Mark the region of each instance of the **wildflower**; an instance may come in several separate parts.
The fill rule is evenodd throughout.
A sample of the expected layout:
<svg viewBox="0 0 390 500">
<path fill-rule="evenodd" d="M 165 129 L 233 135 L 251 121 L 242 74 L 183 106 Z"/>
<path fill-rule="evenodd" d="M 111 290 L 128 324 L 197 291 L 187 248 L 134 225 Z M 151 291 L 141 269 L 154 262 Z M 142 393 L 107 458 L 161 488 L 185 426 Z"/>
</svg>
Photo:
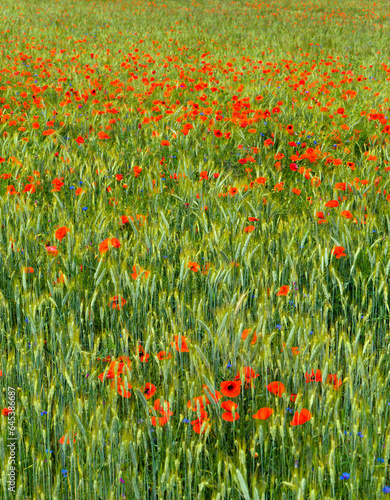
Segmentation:
<svg viewBox="0 0 390 500">
<path fill-rule="evenodd" d="M 150 275 L 150 271 L 146 271 L 142 268 L 140 266 L 137 274 L 137 267 L 135 264 L 132 269 L 133 271 L 133 273 L 131 275 L 134 280 L 138 278 L 137 277 L 143 273 L 142 277 L 145 279 Z"/>
<path fill-rule="evenodd" d="M 348 480 L 350 478 L 350 474 L 348 473 L 344 473 L 340 476 L 340 480 Z"/>
<path fill-rule="evenodd" d="M 255 419 L 263 420 L 267 420 L 274 412 L 274 410 L 270 408 L 264 407 L 265 408 L 260 408 L 255 415 L 251 416 Z"/>
<path fill-rule="evenodd" d="M 190 269 L 194 272 L 198 272 L 199 268 L 199 265 L 197 263 L 193 262 L 189 262 L 188 265 L 189 269 Z"/>
<path fill-rule="evenodd" d="M 279 290 L 276 295 L 279 296 L 285 296 L 289 293 L 290 289 L 290 287 L 286 285 L 283 285 Z"/>
<path fill-rule="evenodd" d="M 172 355 L 169 351 L 168 353 L 165 351 L 161 351 L 157 353 L 157 357 L 159 361 L 164 360 L 171 359 L 172 357 Z"/>
<path fill-rule="evenodd" d="M 7 416 L 11 414 L 13 410 L 10 408 L 3 408 L 2 410 L 2 414 L 3 416 Z"/>
<path fill-rule="evenodd" d="M 61 241 L 70 230 L 69 228 L 65 227 L 60 227 L 62 228 L 58 228 L 55 233 L 55 238 Z"/>
<path fill-rule="evenodd" d="M 312 418 L 310 411 L 306 409 L 302 409 L 300 413 L 299 412 L 295 412 L 293 419 L 290 424 L 292 426 L 302 425 L 308 421 Z"/>
<path fill-rule="evenodd" d="M 308 372 L 305 373 L 306 383 L 313 382 L 318 382 L 322 381 L 322 374 L 320 370 L 318 368 L 315 374 L 313 369 L 311 372 L 311 374 L 307 373 Z"/>
<path fill-rule="evenodd" d="M 342 257 L 343 256 L 347 256 L 345 252 L 345 248 L 341 246 L 335 246 L 332 250 L 332 254 L 338 259 Z"/>
<path fill-rule="evenodd" d="M 66 434 L 60 438 L 59 442 L 60 444 L 64 444 L 65 443 L 65 439 L 67 435 L 68 437 L 66 443 L 68 445 L 70 444 L 70 440 L 67 431 Z M 76 440 L 74 437 L 73 443 L 77 442 L 76 441 Z M 77 433 L 75 433 L 74 436 L 75 437 Z"/>
<path fill-rule="evenodd" d="M 267 390 L 273 394 L 279 396 L 277 397 L 281 397 L 283 393 L 287 392 L 286 391 L 285 387 L 281 382 L 275 381 L 276 382 L 272 382 L 267 386 Z"/>
<path fill-rule="evenodd" d="M 154 384 L 150 383 L 146 383 L 143 388 L 142 390 L 144 395 L 146 399 L 150 399 L 154 395 L 156 391 L 156 387 Z"/>
<path fill-rule="evenodd" d="M 231 398 L 237 397 L 240 393 L 241 389 L 241 381 L 225 381 L 220 383 L 221 393 L 225 396 Z"/>
<path fill-rule="evenodd" d="M 187 338 L 183 336 L 180 337 L 180 340 L 178 335 L 175 335 L 174 337 L 175 341 L 170 344 L 175 347 L 175 349 L 179 352 L 189 352 L 189 350 L 187 344 Z"/>
<path fill-rule="evenodd" d="M 251 384 L 253 380 L 259 376 L 259 374 L 255 373 L 255 371 L 250 367 L 244 367 L 242 370 L 242 372 L 245 378 L 245 383 L 247 384 Z M 241 376 L 240 372 L 238 372 L 234 380 L 240 380 Z"/>
<path fill-rule="evenodd" d="M 221 404 L 221 408 L 225 410 L 226 410 L 221 416 L 223 420 L 227 421 L 232 422 L 239 419 L 239 414 L 234 411 L 238 408 L 238 405 L 232 401 L 226 401 Z"/>
<path fill-rule="evenodd" d="M 48 246 L 44 247 L 46 248 L 48 254 L 54 256 L 56 256 L 58 253 L 57 247 L 55 246 Z"/>
<path fill-rule="evenodd" d="M 121 303 L 119 303 L 119 296 L 115 296 L 109 299 L 110 305 L 109 305 L 112 309 L 116 309 L 120 310 L 126 303 L 127 302 L 122 296 L 121 301 Z"/>
</svg>

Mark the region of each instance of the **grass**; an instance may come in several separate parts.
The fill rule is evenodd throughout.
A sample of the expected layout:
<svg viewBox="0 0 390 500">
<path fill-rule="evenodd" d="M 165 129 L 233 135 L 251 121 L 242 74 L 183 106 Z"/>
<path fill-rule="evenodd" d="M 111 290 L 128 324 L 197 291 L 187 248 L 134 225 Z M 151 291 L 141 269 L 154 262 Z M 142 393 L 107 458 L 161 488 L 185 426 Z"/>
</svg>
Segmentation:
<svg viewBox="0 0 390 500">
<path fill-rule="evenodd" d="M 389 262 L 389 51 L 386 36 L 390 23 L 386 2 L 222 2 L 36 1 L 14 3 L 7 0 L 2 4 L 0 98 L 0 378 L 2 415 L 0 419 L 1 497 L 32 499 L 169 499 L 230 500 L 383 498 L 387 495 L 389 454 Z M 9 386 L 16 390 L 15 410 L 8 415 Z M 15 421 L 15 464 L 10 457 L 13 417 Z M 266 420 L 252 418 L 262 407 L 273 410 Z M 223 382 L 238 382 L 239 394 L 226 390 Z M 14 465 L 15 487 L 6 482 Z M 283 384 L 282 395 L 273 389 L 272 381 Z M 336 258 L 335 247 L 343 247 L 343 256 Z M 253 380 L 244 380 L 251 367 Z M 62 238 L 56 230 L 67 228 Z"/>
</svg>

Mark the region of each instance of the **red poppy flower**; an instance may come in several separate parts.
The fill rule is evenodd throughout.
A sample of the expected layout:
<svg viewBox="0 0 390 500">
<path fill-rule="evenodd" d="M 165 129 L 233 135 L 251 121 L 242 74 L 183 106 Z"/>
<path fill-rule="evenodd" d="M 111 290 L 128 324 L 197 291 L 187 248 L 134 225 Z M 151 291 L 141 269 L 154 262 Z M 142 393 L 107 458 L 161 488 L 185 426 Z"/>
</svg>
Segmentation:
<svg viewBox="0 0 390 500">
<path fill-rule="evenodd" d="M 61 227 L 57 229 L 55 233 L 55 238 L 61 241 L 65 237 L 68 232 L 70 232 L 70 229 L 66 227 Z"/>
<path fill-rule="evenodd" d="M 145 279 L 150 275 L 150 271 L 147 271 L 142 268 L 138 266 L 138 273 L 137 271 L 137 267 L 135 264 L 132 269 L 133 271 L 133 273 L 131 275 L 134 280 L 144 271 L 145 271 L 143 275 L 141 276 Z"/>
<path fill-rule="evenodd" d="M 150 399 L 154 395 L 156 391 L 156 387 L 154 384 L 150 383 L 146 383 L 144 387 L 143 388 L 143 393 L 146 399 Z"/>
<path fill-rule="evenodd" d="M 295 402 L 297 398 L 297 394 L 291 394 L 290 396 L 290 400 L 291 402 Z"/>
<path fill-rule="evenodd" d="M 241 381 L 223 381 L 225 382 L 221 382 L 220 386 L 222 394 L 227 397 L 232 398 L 236 397 L 240 394 L 241 390 Z"/>
<path fill-rule="evenodd" d="M 169 146 L 170 144 L 171 143 L 167 140 L 163 140 L 162 142 L 161 140 L 161 146 Z"/>
<path fill-rule="evenodd" d="M 139 358 L 141 362 L 147 362 L 150 356 L 148 353 L 145 353 L 144 349 L 140 344 L 138 347 L 138 352 Z"/>
<path fill-rule="evenodd" d="M 76 139 L 76 142 L 80 145 L 84 144 L 85 141 L 83 137 L 82 136 L 78 136 Z"/>
<path fill-rule="evenodd" d="M 203 384 L 202 387 L 207 396 L 207 400 L 208 402 L 210 398 L 216 402 L 224 396 L 218 391 L 212 392 L 210 392 L 208 386 Z"/>
<path fill-rule="evenodd" d="M 138 177 L 142 171 L 142 167 L 140 167 L 136 165 L 137 166 L 134 166 L 133 170 L 136 178 L 137 177 Z"/>
<path fill-rule="evenodd" d="M 247 226 L 245 229 L 244 227 L 244 232 L 247 233 L 254 231 L 256 229 L 255 226 L 251 225 Z"/>
<path fill-rule="evenodd" d="M 109 139 L 110 137 L 109 135 L 102 131 L 101 130 L 98 134 L 99 139 L 103 140 L 104 139 Z"/>
<path fill-rule="evenodd" d="M 340 215 L 348 220 L 348 219 L 352 219 L 353 217 L 352 213 L 350 211 L 346 210 L 342 211 Z"/>
<path fill-rule="evenodd" d="M 169 351 L 168 353 L 165 351 L 161 351 L 157 353 L 157 356 L 158 360 L 164 360 L 171 359 L 172 357 L 172 355 Z"/>
<path fill-rule="evenodd" d="M 244 340 L 248 337 L 250 330 L 251 329 L 244 329 L 241 335 L 241 339 Z M 254 345 L 256 343 L 257 337 L 257 336 L 256 332 L 255 332 L 251 341 L 251 345 Z"/>
<path fill-rule="evenodd" d="M 279 296 L 285 296 L 289 293 L 290 289 L 290 287 L 286 285 L 283 285 L 279 290 L 276 295 Z"/>
<path fill-rule="evenodd" d="M 279 397 L 283 396 L 281 395 L 286 392 L 285 386 L 280 382 L 276 381 L 275 381 L 268 384 L 267 389 L 268 391 L 277 396 Z"/>
<path fill-rule="evenodd" d="M 335 208 L 335 207 L 339 206 L 339 202 L 336 200 L 331 200 L 325 203 L 325 207 L 331 208 Z"/>
<path fill-rule="evenodd" d="M 339 390 L 342 385 L 342 380 L 337 378 L 337 374 L 329 374 L 327 378 L 327 384 L 333 386 L 333 387 L 335 390 Z"/>
<path fill-rule="evenodd" d="M 259 376 L 259 374 L 255 373 L 255 371 L 250 367 L 244 367 L 241 371 L 242 374 L 244 375 L 246 384 L 250 384 L 253 380 Z M 239 380 L 241 379 L 241 375 L 239 370 L 234 380 Z"/>
<path fill-rule="evenodd" d="M 312 418 L 310 411 L 306 409 L 302 409 L 300 413 L 299 412 L 295 412 L 293 419 L 290 424 L 292 426 L 302 425 L 308 421 Z"/>
<path fill-rule="evenodd" d="M 109 305 L 112 309 L 116 309 L 120 310 L 126 303 L 127 302 L 122 296 L 121 301 L 121 303 L 119 303 L 119 296 L 115 296 L 109 299 Z"/>
<path fill-rule="evenodd" d="M 7 416 L 11 414 L 13 410 L 10 408 L 3 408 L 2 410 L 2 414 L 3 416 Z"/>
<path fill-rule="evenodd" d="M 182 335 L 179 341 L 179 335 L 175 335 L 174 337 L 175 341 L 170 344 L 175 347 L 175 349 L 179 352 L 189 352 L 189 350 L 187 344 L 187 338 L 183 336 Z M 178 345 L 181 344 L 180 346 Z"/>
<path fill-rule="evenodd" d="M 34 269 L 31 267 L 27 267 L 22 270 L 26 273 L 34 273 Z"/>
<path fill-rule="evenodd" d="M 190 410 L 195 411 L 204 409 L 205 405 L 210 404 L 210 402 L 206 396 L 202 394 L 202 396 L 195 397 L 188 401 L 187 406 Z"/>
<path fill-rule="evenodd" d="M 221 408 L 227 411 L 221 414 L 221 416 L 223 420 L 227 421 L 232 422 L 239 419 L 239 414 L 234 411 L 238 408 L 238 406 L 235 402 L 231 401 L 226 401 L 221 404 Z"/>
<path fill-rule="evenodd" d="M 337 246 L 332 249 L 332 254 L 338 259 L 342 257 L 342 256 L 346 256 L 345 249 L 345 248 L 341 246 Z"/>
<path fill-rule="evenodd" d="M 68 433 L 66 431 L 66 434 L 60 438 L 59 442 L 60 444 L 64 444 L 65 440 L 65 436 L 66 437 Z M 66 444 L 69 445 L 70 443 L 70 441 L 69 436 L 68 436 Z M 73 442 L 74 444 L 76 441 L 76 439 L 74 439 Z M 73 435 L 75 436 L 78 434 L 76 433 Z"/>
<path fill-rule="evenodd" d="M 318 368 L 315 374 L 313 369 L 311 372 L 311 374 L 307 373 L 308 372 L 305 373 L 306 383 L 315 382 L 321 382 L 322 380 L 322 374 L 320 370 Z"/>
<path fill-rule="evenodd" d="M 259 409 L 256 414 L 252 416 L 255 419 L 265 420 L 269 418 L 274 412 L 274 410 L 270 408 L 265 407 L 260 409 Z"/>
<path fill-rule="evenodd" d="M 55 246 L 47 246 L 45 247 L 49 255 L 56 256 L 58 253 L 57 247 Z"/>
<path fill-rule="evenodd" d="M 198 272 L 199 270 L 199 265 L 197 263 L 193 262 L 189 262 L 188 265 L 189 269 L 190 269 L 194 272 Z"/>
<path fill-rule="evenodd" d="M 190 422 L 193 427 L 194 432 L 199 433 L 197 434 L 204 433 L 210 425 L 208 423 L 208 419 L 209 421 L 207 414 L 204 410 L 201 410 L 200 413 L 200 418 L 199 418 Z"/>
<path fill-rule="evenodd" d="M 113 389 L 115 388 L 122 397 L 127 398 L 131 397 L 131 393 L 130 390 L 132 389 L 132 385 L 129 383 L 124 381 L 122 378 L 118 377 L 117 380 L 113 380 L 111 383 L 111 388 Z"/>
</svg>

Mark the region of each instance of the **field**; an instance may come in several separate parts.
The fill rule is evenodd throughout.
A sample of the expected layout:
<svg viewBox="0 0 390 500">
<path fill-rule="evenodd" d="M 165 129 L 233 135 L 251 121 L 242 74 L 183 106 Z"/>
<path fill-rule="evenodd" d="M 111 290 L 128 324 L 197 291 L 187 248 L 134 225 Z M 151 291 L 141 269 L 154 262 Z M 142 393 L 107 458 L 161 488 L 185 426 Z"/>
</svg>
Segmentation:
<svg viewBox="0 0 390 500">
<path fill-rule="evenodd" d="M 0 402 L 0 499 L 52 500 L 177 499 L 196 500 L 381 499 L 390 494 L 390 345 L 389 325 L 390 219 L 390 9 L 387 1 L 199 1 L 3 0 L 0 13 Z"/>
</svg>

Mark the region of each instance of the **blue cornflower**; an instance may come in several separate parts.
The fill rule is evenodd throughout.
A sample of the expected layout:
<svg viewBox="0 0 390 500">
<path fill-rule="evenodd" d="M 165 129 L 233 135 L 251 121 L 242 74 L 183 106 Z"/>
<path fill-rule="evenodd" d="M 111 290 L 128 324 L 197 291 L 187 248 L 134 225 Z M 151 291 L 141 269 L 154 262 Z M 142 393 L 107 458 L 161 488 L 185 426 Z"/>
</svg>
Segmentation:
<svg viewBox="0 0 390 500">
<path fill-rule="evenodd" d="M 68 471 L 66 469 L 62 469 L 61 472 L 62 473 L 64 477 L 68 477 L 67 474 Z"/>
<path fill-rule="evenodd" d="M 390 493 L 390 487 L 388 486 L 384 486 L 382 491 L 384 491 L 382 492 L 386 494 Z"/>
<path fill-rule="evenodd" d="M 362 433 L 360 431 L 358 434 L 359 437 L 363 438 L 364 437 Z"/>
<path fill-rule="evenodd" d="M 86 211 L 88 208 L 89 207 L 83 207 L 82 210 Z"/>
<path fill-rule="evenodd" d="M 232 365 L 231 363 L 228 363 L 227 366 L 228 369 L 230 369 Z"/>
<path fill-rule="evenodd" d="M 70 186 L 70 190 L 71 188 L 72 190 L 75 189 L 75 186 Z"/>
<path fill-rule="evenodd" d="M 382 458 L 377 458 L 377 461 L 380 463 L 384 463 L 384 459 Z"/>
<path fill-rule="evenodd" d="M 350 478 L 350 474 L 348 473 L 344 473 L 340 476 L 340 480 L 348 480 Z"/>
<path fill-rule="evenodd" d="M 41 417 L 42 416 L 46 414 L 47 416 L 47 412 L 46 411 L 42 411 L 41 413 Z"/>
<path fill-rule="evenodd" d="M 277 327 L 279 330 L 283 327 L 280 325 L 276 325 L 276 329 Z"/>
<path fill-rule="evenodd" d="M 46 449 L 46 451 L 45 449 L 46 453 L 53 453 L 53 451 L 51 450 Z"/>
<path fill-rule="evenodd" d="M 186 424 L 190 423 L 189 419 L 183 419 L 182 423 L 183 422 L 184 423 L 188 423 Z"/>
</svg>

